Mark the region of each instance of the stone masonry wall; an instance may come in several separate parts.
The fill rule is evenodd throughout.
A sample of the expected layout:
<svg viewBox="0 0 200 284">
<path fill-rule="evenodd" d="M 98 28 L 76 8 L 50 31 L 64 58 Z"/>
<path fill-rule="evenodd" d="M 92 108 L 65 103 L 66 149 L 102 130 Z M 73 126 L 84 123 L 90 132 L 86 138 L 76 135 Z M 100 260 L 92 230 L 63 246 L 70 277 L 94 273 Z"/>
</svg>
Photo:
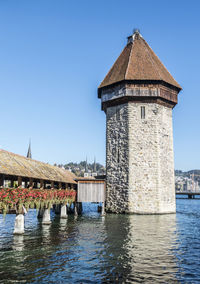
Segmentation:
<svg viewBox="0 0 200 284">
<path fill-rule="evenodd" d="M 107 186 L 106 191 L 107 195 L 106 202 L 106 210 L 108 211 L 117 213 L 128 212 L 129 188 L 128 184 L 129 178 L 129 166 L 128 159 L 129 161 L 128 132 L 128 104 L 125 104 L 108 108 L 107 107 L 106 114 L 107 119 L 106 136 L 106 160 L 107 178 L 106 182 Z"/>
<path fill-rule="evenodd" d="M 164 106 L 152 103 L 144 104 L 136 103 L 129 103 L 128 113 L 129 121 L 129 211 L 136 213 L 153 213 L 170 213 L 175 212 L 175 195 L 174 172 L 173 142 L 172 119 L 172 109 Z M 141 119 L 141 107 L 145 106 L 145 119 Z"/>
<path fill-rule="evenodd" d="M 161 120 L 159 126 L 159 131 L 158 135 L 160 148 L 159 149 L 160 184 L 160 188 L 159 192 L 160 196 L 160 212 L 175 212 L 176 210 L 175 188 L 174 165 L 174 160 L 173 137 L 173 132 L 172 113 L 172 109 L 165 107 L 159 109 L 161 113 Z"/>
<path fill-rule="evenodd" d="M 119 213 L 136 213 L 145 214 L 170 213 L 175 212 L 174 166 L 173 147 L 172 118 L 172 109 L 164 106 L 153 103 L 143 104 L 131 102 L 117 106 L 108 107 L 106 111 L 107 119 L 107 141 L 106 145 L 107 155 L 107 211 Z M 145 106 L 145 118 L 141 119 L 141 107 Z"/>
</svg>

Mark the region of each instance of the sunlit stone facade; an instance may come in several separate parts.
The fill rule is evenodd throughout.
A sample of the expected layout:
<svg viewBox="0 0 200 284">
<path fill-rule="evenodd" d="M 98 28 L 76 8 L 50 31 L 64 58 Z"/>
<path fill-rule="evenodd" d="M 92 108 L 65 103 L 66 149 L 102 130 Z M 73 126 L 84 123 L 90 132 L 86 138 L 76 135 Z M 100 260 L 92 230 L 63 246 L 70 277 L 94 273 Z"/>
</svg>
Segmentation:
<svg viewBox="0 0 200 284">
<path fill-rule="evenodd" d="M 106 111 L 107 121 L 107 134 L 106 138 L 107 162 L 107 211 L 119 213 L 139 213 L 143 214 L 164 213 L 175 213 L 174 164 L 173 149 L 172 115 L 172 109 L 164 106 L 153 103 L 137 103 L 130 102 L 117 106 L 108 107 Z M 145 107 L 145 118 L 141 118 L 141 108 Z"/>
</svg>

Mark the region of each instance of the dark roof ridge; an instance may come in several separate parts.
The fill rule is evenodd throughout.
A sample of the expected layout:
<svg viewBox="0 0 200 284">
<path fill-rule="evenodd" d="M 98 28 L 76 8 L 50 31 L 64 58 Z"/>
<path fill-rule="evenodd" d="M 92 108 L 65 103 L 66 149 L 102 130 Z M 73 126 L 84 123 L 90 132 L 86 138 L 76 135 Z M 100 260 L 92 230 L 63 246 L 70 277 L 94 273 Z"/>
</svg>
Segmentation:
<svg viewBox="0 0 200 284">
<path fill-rule="evenodd" d="M 129 54 L 129 57 L 127 66 L 125 74 L 125 78 L 124 78 L 126 81 L 126 76 L 128 71 L 130 60 L 130 59 L 132 52 L 133 48 L 134 40 L 132 42 L 128 43 L 127 44 L 127 45 L 130 44 L 132 45 L 131 50 Z"/>
</svg>

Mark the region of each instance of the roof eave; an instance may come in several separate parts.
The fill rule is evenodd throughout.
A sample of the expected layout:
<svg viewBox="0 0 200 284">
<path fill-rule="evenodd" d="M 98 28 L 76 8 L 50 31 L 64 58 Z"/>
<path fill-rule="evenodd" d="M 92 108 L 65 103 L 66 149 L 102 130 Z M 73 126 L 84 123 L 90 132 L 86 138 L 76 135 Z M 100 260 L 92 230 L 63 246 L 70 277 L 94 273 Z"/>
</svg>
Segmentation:
<svg viewBox="0 0 200 284">
<path fill-rule="evenodd" d="M 130 80 L 124 79 L 126 80 L 120 80 L 122 81 L 115 82 L 111 84 L 102 86 L 100 85 L 98 88 L 98 98 L 101 98 L 101 92 L 102 90 L 114 87 L 119 84 L 126 83 L 130 83 L 128 84 L 134 83 L 138 84 L 147 83 L 151 83 L 156 84 L 160 83 L 164 85 L 166 85 L 171 88 L 175 88 L 176 89 L 178 93 L 182 90 L 182 88 L 177 82 L 177 85 L 173 85 L 163 80 L 135 80 L 137 79 Z"/>
</svg>

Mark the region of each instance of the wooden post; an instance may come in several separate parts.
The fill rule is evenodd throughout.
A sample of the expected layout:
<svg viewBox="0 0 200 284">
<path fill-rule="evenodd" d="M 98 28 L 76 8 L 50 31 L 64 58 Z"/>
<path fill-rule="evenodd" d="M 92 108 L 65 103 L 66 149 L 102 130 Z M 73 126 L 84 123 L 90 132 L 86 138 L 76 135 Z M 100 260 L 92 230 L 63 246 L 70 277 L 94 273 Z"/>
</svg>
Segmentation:
<svg viewBox="0 0 200 284">
<path fill-rule="evenodd" d="M 11 188 L 15 187 L 14 186 L 14 181 L 12 177 L 11 179 Z"/>
<path fill-rule="evenodd" d="M 25 180 L 25 188 L 27 188 L 28 184 L 27 180 Z"/>
<path fill-rule="evenodd" d="M 54 181 L 51 181 L 51 189 L 54 189 Z"/>
<path fill-rule="evenodd" d="M 62 189 L 62 184 L 63 183 L 59 182 L 58 187 L 58 189 Z"/>
<path fill-rule="evenodd" d="M 82 214 L 82 202 L 79 202 L 78 205 L 78 214 Z"/>
<path fill-rule="evenodd" d="M 40 189 L 44 189 L 44 180 L 41 179 L 40 182 Z"/>
<path fill-rule="evenodd" d="M 44 211 L 45 210 L 40 208 L 38 212 L 37 218 L 39 219 L 43 218 Z"/>
<path fill-rule="evenodd" d="M 22 177 L 18 177 L 18 187 L 22 186 Z"/>
<path fill-rule="evenodd" d="M 55 214 L 60 214 L 61 210 L 61 208 L 60 204 L 56 204 L 55 207 Z"/>
<path fill-rule="evenodd" d="M 29 180 L 29 188 L 33 188 L 33 179 L 31 177 Z"/>
<path fill-rule="evenodd" d="M 4 175 L 0 175 L 0 186 L 4 186 Z"/>
</svg>

